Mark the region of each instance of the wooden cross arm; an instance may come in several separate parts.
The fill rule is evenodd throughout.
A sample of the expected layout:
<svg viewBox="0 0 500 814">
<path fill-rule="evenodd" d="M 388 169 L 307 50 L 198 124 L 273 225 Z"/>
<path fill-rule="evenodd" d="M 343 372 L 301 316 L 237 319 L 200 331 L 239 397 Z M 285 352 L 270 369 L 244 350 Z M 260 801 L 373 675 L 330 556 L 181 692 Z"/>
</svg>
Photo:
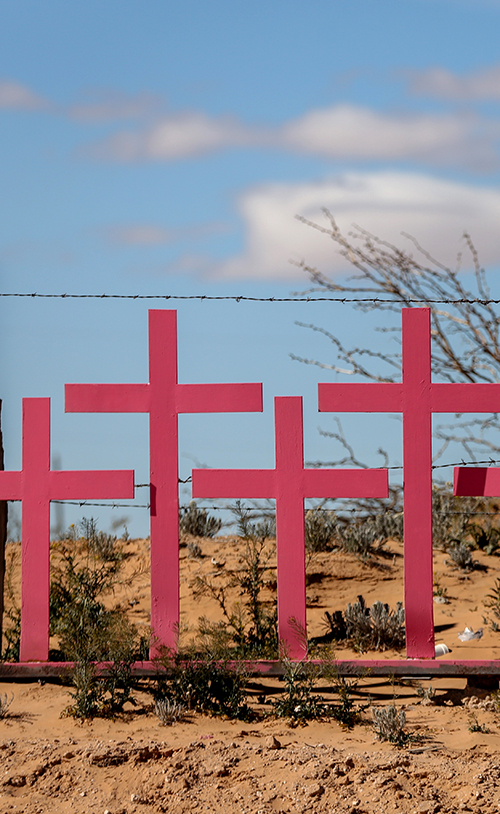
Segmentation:
<svg viewBox="0 0 500 814">
<path fill-rule="evenodd" d="M 176 389 L 176 396 L 177 412 L 184 413 L 239 412 L 263 412 L 262 383 L 250 383 L 234 384 L 230 383 L 214 384 L 209 384 L 177 384 Z"/>
<path fill-rule="evenodd" d="M 402 412 L 404 403 L 403 398 L 404 389 L 402 383 L 353 383 L 319 383 L 318 388 L 319 411 L 344 412 Z"/>
<path fill-rule="evenodd" d="M 22 500 L 22 472 L 10 472 L 0 471 L 0 500 Z"/>
<path fill-rule="evenodd" d="M 308 469 L 303 472 L 304 489 L 303 498 L 347 498 L 351 497 L 384 498 L 389 496 L 388 477 L 388 471 L 384 469 L 377 470 L 347 469 L 326 470 L 316 469 Z"/>
<path fill-rule="evenodd" d="M 100 471 L 53 471 L 49 472 L 50 496 L 53 500 L 105 499 L 123 498 L 134 498 L 134 470 L 128 470 Z"/>
<path fill-rule="evenodd" d="M 431 388 L 431 402 L 433 412 L 460 413 L 500 413 L 500 384 L 482 384 L 478 383 L 454 384 L 432 383 Z"/>
<path fill-rule="evenodd" d="M 192 469 L 192 492 L 193 498 L 209 497 L 214 498 L 246 498 L 251 499 L 272 498 L 276 496 L 275 475 L 275 470 L 242 470 Z"/>
<path fill-rule="evenodd" d="M 491 497 L 500 496 L 500 469 L 496 467 L 485 468 L 475 467 L 455 467 L 454 472 L 454 495 L 461 496 L 487 496 Z"/>
<path fill-rule="evenodd" d="M 65 384 L 65 412 L 148 412 L 150 408 L 150 384 Z"/>
</svg>

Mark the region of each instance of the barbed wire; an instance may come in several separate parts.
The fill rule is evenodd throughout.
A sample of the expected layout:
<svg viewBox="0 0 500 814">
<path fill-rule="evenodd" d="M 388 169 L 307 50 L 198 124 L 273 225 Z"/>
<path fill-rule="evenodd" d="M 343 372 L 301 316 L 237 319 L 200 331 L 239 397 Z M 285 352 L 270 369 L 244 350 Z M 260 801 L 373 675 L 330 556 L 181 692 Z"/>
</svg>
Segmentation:
<svg viewBox="0 0 500 814">
<path fill-rule="evenodd" d="M 264 302 L 275 303 L 308 302 L 335 302 L 345 304 L 360 303 L 383 304 L 397 304 L 395 300 L 377 297 L 373 298 L 337 297 L 255 297 L 243 295 L 206 295 L 202 294 L 186 295 L 158 294 L 91 294 L 53 293 L 23 292 L 0 292 L 0 297 L 17 298 L 46 298 L 69 299 L 114 299 L 137 300 L 190 300 L 207 301 Z M 428 299 L 408 298 L 405 303 L 412 304 L 477 304 L 481 305 L 500 304 L 500 299 L 463 298 L 457 299 Z"/>
<path fill-rule="evenodd" d="M 116 508 L 132 508 L 151 509 L 151 503 L 143 504 L 105 503 L 99 503 L 84 501 L 74 501 L 54 500 L 51 502 L 60 504 L 95 507 Z M 433 465 L 432 469 L 460 466 L 476 466 L 480 464 L 488 464 L 489 466 L 499 464 L 500 460 L 490 458 L 479 461 L 465 461 L 455 462 L 447 464 Z M 231 507 L 225 506 L 217 506 L 206 506 L 203 508 L 215 511 L 229 511 Z M 341 512 L 366 512 L 367 508 L 342 508 Z M 470 512 L 471 514 L 480 515 L 497 515 L 498 512 L 482 512 Z M 392 470 L 403 470 L 402 466 L 379 467 L 378 468 Z M 189 476 L 185 479 L 178 479 L 178 482 L 184 484 L 192 482 L 192 476 Z M 140 484 L 134 484 L 135 488 L 143 488 L 150 487 L 150 483 L 144 483 Z M 462 515 L 465 512 L 446 512 L 450 514 Z M 324 509 L 324 511 L 333 511 L 330 509 Z M 334 464 L 321 464 L 325 466 Z M 398 509 L 395 513 L 399 513 Z"/>
</svg>

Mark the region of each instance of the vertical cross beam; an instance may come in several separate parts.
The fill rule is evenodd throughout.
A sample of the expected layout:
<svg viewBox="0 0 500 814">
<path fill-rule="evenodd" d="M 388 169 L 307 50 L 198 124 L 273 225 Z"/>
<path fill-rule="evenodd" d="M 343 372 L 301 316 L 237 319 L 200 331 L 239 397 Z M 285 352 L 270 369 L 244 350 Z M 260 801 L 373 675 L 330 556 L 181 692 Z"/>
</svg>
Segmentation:
<svg viewBox="0 0 500 814">
<path fill-rule="evenodd" d="M 290 657 L 296 659 L 304 658 L 307 653 L 305 563 L 304 499 L 308 498 L 355 497 L 388 497 L 388 470 L 304 469 L 303 440 L 303 410 L 301 397 L 275 397 L 275 468 L 267 470 L 244 470 L 194 469 L 192 475 L 193 497 L 261 499 L 270 498 L 276 501 L 278 624 L 278 634 Z"/>
<path fill-rule="evenodd" d="M 22 577 L 20 661 L 44 661 L 48 659 L 49 645 L 50 542 L 50 501 L 55 500 L 110 498 L 134 498 L 134 471 L 51 471 L 50 466 L 50 398 L 28 398 L 23 400 L 23 435 L 22 470 L 17 472 L 0 472 L 0 500 L 22 500 Z"/>
<path fill-rule="evenodd" d="M 405 607 L 407 655 L 411 658 L 432 658 L 434 654 L 432 545 L 432 413 L 500 412 L 500 384 L 431 383 L 430 308 L 402 309 L 403 379 L 401 383 L 367 383 L 359 384 L 325 383 L 319 384 L 319 411 L 352 412 L 402 412 L 403 418 L 404 523 L 405 577 Z"/>
<path fill-rule="evenodd" d="M 262 411 L 262 384 L 179 384 L 177 380 L 177 335 L 176 310 L 149 310 L 149 382 L 136 384 L 66 384 L 66 412 L 143 412 L 149 414 L 150 456 L 151 552 L 151 623 L 154 639 L 152 655 L 163 645 L 170 649 L 176 649 L 179 618 L 179 580 L 178 417 L 180 413 L 241 412 Z"/>
</svg>

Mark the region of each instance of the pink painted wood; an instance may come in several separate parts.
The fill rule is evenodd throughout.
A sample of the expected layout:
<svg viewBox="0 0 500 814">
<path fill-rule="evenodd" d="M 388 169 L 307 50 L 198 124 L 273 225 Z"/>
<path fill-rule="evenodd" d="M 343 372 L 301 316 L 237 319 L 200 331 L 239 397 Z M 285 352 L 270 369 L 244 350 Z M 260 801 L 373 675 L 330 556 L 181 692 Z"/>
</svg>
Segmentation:
<svg viewBox="0 0 500 814">
<path fill-rule="evenodd" d="M 280 641 L 284 643 L 290 657 L 300 659 L 307 655 L 304 517 L 304 498 L 355 497 L 385 497 L 389 494 L 387 470 L 305 469 L 303 450 L 303 410 L 301 397 L 275 397 L 275 437 L 276 455 L 275 468 L 268 470 L 244 470 L 194 469 L 192 475 L 192 497 L 230 498 L 272 498 L 276 500 L 278 610 L 278 629 Z"/>
<path fill-rule="evenodd" d="M 245 384 L 179 384 L 177 380 L 177 337 L 176 310 L 149 310 L 149 383 L 129 384 L 66 384 L 66 412 L 149 412 L 150 433 L 151 555 L 151 624 L 154 638 L 153 655 L 161 645 L 176 649 L 179 616 L 178 441 L 178 413 L 243 412 L 262 411 L 262 385 L 257 383 Z"/>
<path fill-rule="evenodd" d="M 402 412 L 403 418 L 404 511 L 406 644 L 408 658 L 434 658 L 432 541 L 432 413 L 498 412 L 500 407 L 500 384 L 431 383 L 430 330 L 430 310 L 425 308 L 402 309 L 403 383 L 377 383 L 359 384 L 325 383 L 319 384 L 319 411 L 352 412 Z"/>
<path fill-rule="evenodd" d="M 50 500 L 60 500 L 134 498 L 134 471 L 51 471 L 50 466 L 50 398 L 25 398 L 23 402 L 23 447 L 21 471 L 0 471 L 0 500 L 22 500 L 22 577 L 20 661 L 48 660 L 49 644 L 50 529 Z"/>
<path fill-rule="evenodd" d="M 500 496 L 500 469 L 496 467 L 480 468 L 482 467 L 455 467 L 454 472 L 454 494 L 458 496 L 489 496 L 491 497 Z"/>
</svg>

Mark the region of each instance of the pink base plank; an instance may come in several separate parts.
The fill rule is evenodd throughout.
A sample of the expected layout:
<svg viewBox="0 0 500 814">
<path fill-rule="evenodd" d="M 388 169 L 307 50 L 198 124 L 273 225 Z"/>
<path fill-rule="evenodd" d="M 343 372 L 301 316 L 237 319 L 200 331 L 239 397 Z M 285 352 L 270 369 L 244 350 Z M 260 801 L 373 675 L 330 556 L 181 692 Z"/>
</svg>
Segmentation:
<svg viewBox="0 0 500 814">
<path fill-rule="evenodd" d="M 392 676 L 425 677 L 439 678 L 444 677 L 494 676 L 500 678 L 500 660 L 467 660 L 403 659 L 355 660 L 339 660 L 334 663 L 340 676 L 355 676 L 369 678 Z M 0 664 L 0 681 L 9 681 L 20 679 L 56 678 L 69 675 L 74 666 L 72 662 L 31 662 L 9 663 L 5 662 Z M 246 662 L 249 675 L 281 676 L 284 672 L 283 664 L 276 660 Z M 135 677 L 147 677 L 156 676 L 159 671 L 157 663 L 151 661 L 135 662 L 131 669 Z M 98 672 L 105 676 L 109 663 L 97 664 Z M 314 665 L 322 664 L 317 660 L 309 660 L 302 663 Z"/>
</svg>

